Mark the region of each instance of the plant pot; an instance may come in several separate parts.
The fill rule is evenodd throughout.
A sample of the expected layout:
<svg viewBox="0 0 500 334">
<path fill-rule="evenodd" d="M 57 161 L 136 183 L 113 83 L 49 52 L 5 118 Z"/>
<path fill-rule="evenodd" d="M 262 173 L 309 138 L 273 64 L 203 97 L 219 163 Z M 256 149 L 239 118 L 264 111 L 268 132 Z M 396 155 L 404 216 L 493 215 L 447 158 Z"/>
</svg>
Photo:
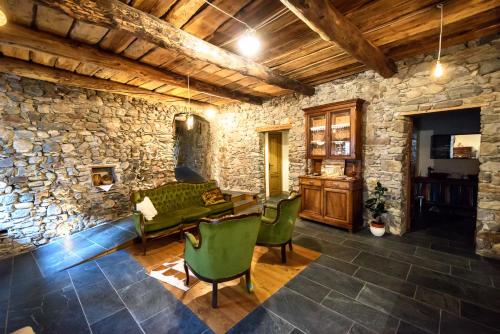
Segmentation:
<svg viewBox="0 0 500 334">
<path fill-rule="evenodd" d="M 385 233 L 385 225 L 379 221 L 377 220 L 372 220 L 369 222 L 370 228 L 370 230 L 373 235 L 379 237 L 383 236 Z"/>
</svg>

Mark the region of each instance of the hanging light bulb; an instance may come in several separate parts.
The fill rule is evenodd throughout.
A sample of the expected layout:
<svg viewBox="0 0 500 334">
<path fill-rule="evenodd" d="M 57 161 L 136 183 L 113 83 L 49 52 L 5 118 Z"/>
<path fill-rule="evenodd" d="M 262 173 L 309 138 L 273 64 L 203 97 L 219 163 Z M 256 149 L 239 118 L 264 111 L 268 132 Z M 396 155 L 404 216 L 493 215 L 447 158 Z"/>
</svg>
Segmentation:
<svg viewBox="0 0 500 334">
<path fill-rule="evenodd" d="M 247 57 L 253 57 L 259 52 L 261 43 L 260 42 L 255 33 L 255 30 L 249 29 L 240 37 L 238 41 L 238 45 L 241 54 Z"/>
<path fill-rule="evenodd" d="M 7 24 L 7 17 L 4 11 L 0 8 L 0 26 L 3 26 Z"/>
<path fill-rule="evenodd" d="M 205 111 L 207 118 L 212 119 L 214 118 L 217 112 L 214 107 L 210 107 Z"/>
<path fill-rule="evenodd" d="M 187 118 L 186 123 L 187 128 L 188 130 L 192 130 L 194 125 L 194 116 L 190 114 Z"/>
<path fill-rule="evenodd" d="M 433 73 L 434 77 L 439 78 L 444 74 L 444 70 L 443 66 L 440 61 L 441 52 L 442 44 L 443 24 L 443 5 L 442 3 L 437 5 L 437 8 L 441 9 L 440 10 L 440 27 L 439 42 L 438 55 L 435 67 L 433 71 Z"/>
</svg>

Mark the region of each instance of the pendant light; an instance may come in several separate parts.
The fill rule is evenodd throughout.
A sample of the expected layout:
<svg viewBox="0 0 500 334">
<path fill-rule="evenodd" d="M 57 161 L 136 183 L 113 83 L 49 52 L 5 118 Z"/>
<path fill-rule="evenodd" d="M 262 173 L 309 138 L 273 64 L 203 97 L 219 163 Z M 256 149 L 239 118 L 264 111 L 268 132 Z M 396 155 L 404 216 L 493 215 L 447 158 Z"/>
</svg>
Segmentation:
<svg viewBox="0 0 500 334">
<path fill-rule="evenodd" d="M 211 95 L 209 95 L 209 102 L 210 106 L 206 110 L 205 112 L 208 119 L 213 119 L 215 116 L 217 112 L 215 108 L 212 105 Z"/>
<path fill-rule="evenodd" d="M 1 7 L 0 9 L 0 26 L 3 26 L 7 24 L 7 17 L 5 13 L 2 9 Z"/>
<path fill-rule="evenodd" d="M 433 75 L 434 77 L 439 78 L 443 75 L 444 71 L 443 65 L 441 64 L 440 60 L 442 44 L 443 24 L 443 5 L 442 3 L 437 5 L 437 8 L 441 9 L 440 10 L 440 25 L 439 44 L 438 55 L 435 67 L 434 66 Z"/>
<path fill-rule="evenodd" d="M 231 18 L 246 26 L 246 30 L 244 34 L 239 38 L 237 44 L 241 54 L 246 57 L 252 57 L 256 55 L 260 50 L 261 43 L 256 34 L 256 30 L 249 25 L 245 22 L 228 13 L 212 3 L 207 0 L 204 0 L 207 4 Z"/>
<path fill-rule="evenodd" d="M 187 115 L 186 126 L 188 130 L 192 130 L 194 126 L 194 117 L 192 114 L 190 102 L 190 76 L 189 73 L 187 78 L 188 90 L 188 110 Z"/>
</svg>

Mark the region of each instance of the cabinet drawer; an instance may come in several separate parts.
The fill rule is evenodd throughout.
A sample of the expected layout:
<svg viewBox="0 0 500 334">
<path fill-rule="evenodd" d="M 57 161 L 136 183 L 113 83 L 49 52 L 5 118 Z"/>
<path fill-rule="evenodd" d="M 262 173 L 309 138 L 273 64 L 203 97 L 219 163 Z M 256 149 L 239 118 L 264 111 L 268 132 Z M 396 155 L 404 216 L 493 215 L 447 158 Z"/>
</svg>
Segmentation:
<svg viewBox="0 0 500 334">
<path fill-rule="evenodd" d="M 325 181 L 324 185 L 326 188 L 341 189 L 350 189 L 350 185 L 349 182 L 333 181 Z"/>
<path fill-rule="evenodd" d="M 300 179 L 300 184 L 307 185 L 317 186 L 321 186 L 321 180 L 319 179 Z"/>
</svg>

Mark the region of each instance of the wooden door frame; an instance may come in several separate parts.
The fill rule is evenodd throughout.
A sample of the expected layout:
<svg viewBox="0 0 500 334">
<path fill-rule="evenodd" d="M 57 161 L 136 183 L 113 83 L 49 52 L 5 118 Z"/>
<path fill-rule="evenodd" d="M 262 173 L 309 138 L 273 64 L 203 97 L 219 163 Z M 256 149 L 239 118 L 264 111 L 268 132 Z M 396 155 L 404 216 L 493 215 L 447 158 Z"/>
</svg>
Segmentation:
<svg viewBox="0 0 500 334">
<path fill-rule="evenodd" d="M 270 150 L 271 146 L 271 137 L 279 138 L 279 187 L 278 196 L 283 192 L 283 132 L 268 132 L 268 155 L 267 164 L 266 169 L 267 167 L 269 177 L 268 178 L 268 183 L 267 187 L 269 191 L 269 195 L 272 196 L 271 187 L 271 165 L 270 160 L 271 154 Z M 273 153 L 278 153 L 277 151 Z"/>
<path fill-rule="evenodd" d="M 269 190 L 269 140 L 269 133 L 281 133 L 282 143 L 282 192 L 285 193 L 289 190 L 290 186 L 289 169 L 289 162 L 285 164 L 285 159 L 289 159 L 289 142 L 288 144 L 289 133 L 288 129 L 280 129 L 280 131 L 269 131 L 261 132 L 265 135 L 264 144 L 264 173 L 263 177 L 264 183 L 264 194 L 266 198 L 270 195 Z M 288 148 L 285 153 L 285 146 L 287 146 Z M 286 186 L 287 184 L 285 181 L 288 181 L 288 187 Z"/>
</svg>

